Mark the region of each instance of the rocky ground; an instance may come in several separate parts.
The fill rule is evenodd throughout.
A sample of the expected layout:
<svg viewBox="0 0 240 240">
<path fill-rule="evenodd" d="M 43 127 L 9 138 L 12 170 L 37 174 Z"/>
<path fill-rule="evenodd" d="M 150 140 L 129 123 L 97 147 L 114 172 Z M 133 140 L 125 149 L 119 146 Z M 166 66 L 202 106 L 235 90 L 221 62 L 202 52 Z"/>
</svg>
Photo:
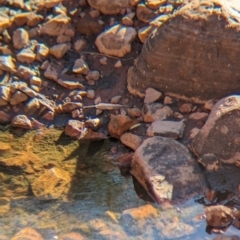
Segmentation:
<svg viewBox="0 0 240 240">
<path fill-rule="evenodd" d="M 0 19 L 1 38 L 0 43 L 0 120 L 2 131 L 10 128 L 15 135 L 22 135 L 27 130 L 37 129 L 40 133 L 48 128 L 64 128 L 64 133 L 76 140 L 103 140 L 110 137 L 120 140 L 118 145 L 110 149 L 112 154 L 119 153 L 119 166 L 124 167 L 131 166 L 131 172 L 145 189 L 152 199 L 161 204 L 167 201 L 184 201 L 195 196 L 204 195 L 209 187 L 214 190 L 229 190 L 237 194 L 239 180 L 228 181 L 225 175 L 221 173 L 225 182 L 219 188 L 222 177 L 217 182 L 210 172 L 212 168 L 223 171 L 223 165 L 231 162 L 235 166 L 228 168 L 228 176 L 232 173 L 237 174 L 238 158 L 239 154 L 236 150 L 239 142 L 238 138 L 234 135 L 238 121 L 226 128 L 226 121 L 220 121 L 219 113 L 223 119 L 239 107 L 238 97 L 227 98 L 215 105 L 218 99 L 209 98 L 204 101 L 185 101 L 140 83 L 134 78 L 129 89 L 131 93 L 141 95 L 142 99 L 132 95 L 127 90 L 128 69 L 135 64 L 136 71 L 144 70 L 144 78 L 148 78 L 148 68 L 155 72 L 155 66 L 141 65 L 141 60 L 136 60 L 148 38 L 158 37 L 158 29 L 166 29 L 164 24 L 179 12 L 184 15 L 184 7 L 190 1 L 172 0 L 148 0 L 144 1 L 134 0 L 109 1 L 83 0 L 78 1 L 50 0 L 39 1 L 35 0 L 26 1 L 20 0 L 0 0 Z M 30 185 L 32 193 L 40 200 L 48 200 L 61 198 L 72 177 L 64 170 L 51 165 L 46 172 L 33 177 Z M 218 128 L 223 135 L 231 132 L 225 143 L 216 149 L 223 149 L 230 141 L 234 146 L 234 151 L 228 154 L 223 151 L 209 151 L 208 140 L 214 144 L 217 140 L 217 136 L 209 137 Z M 210 212 L 214 215 L 216 209 L 206 211 L 207 223 L 214 228 L 228 227 L 235 219 L 235 226 L 240 221 L 238 216 L 223 208 L 226 217 L 217 224 L 211 222 Z M 25 166 L 24 157 L 17 161 L 1 161 L 1 166 L 8 168 L 19 168 L 28 174 L 39 172 L 38 157 L 34 162 L 35 166 Z M 27 228 L 23 234 L 34 235 L 34 239 L 42 239 L 40 235 Z M 204 167 L 209 178 L 207 184 L 199 164 Z M 141 94 L 135 92 L 134 83 L 140 86 Z M 192 6 L 193 16 L 198 8 L 203 9 L 197 5 Z M 126 147 L 120 155 L 121 143 Z M 151 45 L 150 41 L 145 44 L 146 49 Z M 198 164 L 191 151 L 198 157 Z M 13 239 L 22 238 L 21 233 Z M 201 10 L 199 13 L 209 14 Z M 219 94 L 225 90 L 223 86 Z M 210 200 L 215 201 L 214 195 Z M 191 94 L 195 92 L 193 87 Z"/>
</svg>

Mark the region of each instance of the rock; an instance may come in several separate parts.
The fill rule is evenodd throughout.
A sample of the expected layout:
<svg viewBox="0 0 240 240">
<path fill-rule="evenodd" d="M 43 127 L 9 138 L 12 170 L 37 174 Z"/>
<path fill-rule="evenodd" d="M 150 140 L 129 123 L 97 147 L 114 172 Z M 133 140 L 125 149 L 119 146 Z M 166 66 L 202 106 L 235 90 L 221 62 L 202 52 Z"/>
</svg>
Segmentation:
<svg viewBox="0 0 240 240">
<path fill-rule="evenodd" d="M 69 120 L 68 123 L 65 128 L 65 134 L 73 138 L 74 138 L 78 139 L 86 134 L 84 122 L 81 122 L 77 120 Z"/>
<path fill-rule="evenodd" d="M 0 106 L 4 106 L 8 104 L 7 103 L 10 101 L 11 96 L 11 92 L 9 87 L 4 86 L 0 86 Z"/>
<path fill-rule="evenodd" d="M 122 18 L 122 24 L 126 26 L 133 26 L 133 20 L 132 20 L 135 15 L 135 13 L 130 13 L 126 15 Z"/>
<path fill-rule="evenodd" d="M 53 121 L 54 119 L 54 112 L 50 111 L 49 111 L 45 114 L 44 114 L 42 118 L 45 119 L 49 121 Z"/>
<path fill-rule="evenodd" d="M 112 104 L 116 104 L 119 103 L 119 102 L 122 97 L 123 96 L 114 96 L 113 98 L 112 96 L 111 102 Z"/>
<path fill-rule="evenodd" d="M 32 124 L 31 122 L 26 115 L 18 115 L 16 116 L 12 119 L 11 124 L 14 127 L 22 128 L 26 129 L 30 129 L 32 128 Z"/>
<path fill-rule="evenodd" d="M 95 81 L 99 80 L 100 76 L 100 75 L 99 71 L 95 70 L 93 71 L 89 71 L 86 77 L 86 80 L 89 80 L 87 81 L 91 80 Z"/>
<path fill-rule="evenodd" d="M 143 141 L 141 137 L 131 133 L 125 133 L 121 135 L 120 139 L 123 144 L 129 147 L 134 150 L 135 150 L 141 145 L 142 141 Z"/>
<path fill-rule="evenodd" d="M 146 88 L 146 95 L 145 93 L 144 103 L 152 103 L 158 100 L 162 97 L 162 93 L 152 88 L 148 88 L 147 90 Z"/>
<path fill-rule="evenodd" d="M 94 99 L 95 95 L 95 91 L 93 90 L 88 90 L 87 93 L 87 97 L 91 99 Z"/>
<path fill-rule="evenodd" d="M 142 116 L 142 111 L 138 108 L 129 108 L 128 107 L 127 112 L 129 116 L 134 118 L 138 118 Z"/>
<path fill-rule="evenodd" d="M 181 105 L 179 109 L 180 112 L 183 113 L 190 113 L 192 111 L 193 107 L 194 106 L 190 103 L 185 103 Z"/>
<path fill-rule="evenodd" d="M 74 48 L 76 51 L 80 51 L 84 49 L 85 48 L 87 44 L 86 40 L 82 39 L 78 39 L 74 44 Z"/>
<path fill-rule="evenodd" d="M 22 0 L 11 0 L 13 1 L 9 1 L 10 5 L 17 8 L 22 8 L 23 10 L 24 6 L 24 1 Z"/>
<path fill-rule="evenodd" d="M 58 59 L 61 59 L 64 55 L 67 52 L 68 48 L 67 44 L 57 44 L 50 48 L 50 54 L 51 54 Z"/>
<path fill-rule="evenodd" d="M 173 113 L 172 109 L 170 107 L 162 105 L 161 103 L 151 103 L 147 104 L 144 104 L 142 111 L 143 119 L 144 117 L 144 122 L 152 122 L 158 119 L 161 120 L 163 120 L 172 115 Z"/>
<path fill-rule="evenodd" d="M 16 105 L 27 100 L 28 98 L 28 96 L 22 92 L 20 91 L 16 91 L 13 95 L 11 99 L 10 100 L 10 104 L 12 105 Z"/>
<path fill-rule="evenodd" d="M 146 2 L 146 6 L 152 9 L 157 9 L 161 6 L 165 4 L 166 4 L 167 0 L 147 0 Z"/>
<path fill-rule="evenodd" d="M 24 65 L 19 65 L 17 72 L 18 77 L 21 78 L 25 79 L 26 80 L 30 80 L 34 75 L 35 77 L 36 73 L 28 67 L 22 66 Z"/>
<path fill-rule="evenodd" d="M 104 54 L 120 57 L 124 56 L 131 51 L 131 43 L 134 39 L 136 36 L 136 31 L 134 28 L 130 27 L 126 27 L 119 25 L 115 25 L 98 36 L 95 43 L 99 51 L 100 52 Z"/>
<path fill-rule="evenodd" d="M 134 153 L 132 152 L 128 153 L 125 153 L 120 156 L 118 160 L 118 161 L 121 167 L 122 166 L 131 166 L 132 158 Z"/>
<path fill-rule="evenodd" d="M 23 239 L 32 240 L 44 240 L 40 233 L 39 233 L 34 229 L 30 227 L 26 227 L 24 228 L 17 233 L 13 238 L 10 239 L 13 240 L 19 240 Z"/>
<path fill-rule="evenodd" d="M 192 147 L 195 154 L 201 158 L 200 163 L 207 169 L 211 169 L 211 166 L 216 166 L 215 171 L 210 170 L 205 173 L 211 187 L 216 190 L 220 190 L 237 191 L 240 181 L 237 176 L 240 174 L 239 165 L 239 146 L 240 142 L 239 133 L 240 125 L 239 120 L 240 110 L 240 97 L 237 95 L 233 95 L 222 99 L 215 104 L 205 124 L 201 129 L 192 142 Z"/>
<path fill-rule="evenodd" d="M 186 224 L 182 222 L 174 222 L 169 224 L 163 228 L 162 233 L 163 234 L 165 238 L 170 239 L 176 239 L 180 238 L 185 237 L 194 233 L 195 233 L 195 228 L 190 225 Z"/>
<path fill-rule="evenodd" d="M 154 27 L 150 25 L 149 27 L 149 25 L 144 27 L 143 27 L 138 30 L 138 36 L 139 40 L 143 43 L 147 42 L 146 41 L 153 31 L 154 31 L 155 27 Z"/>
<path fill-rule="evenodd" d="M 134 154 L 132 162 L 132 173 L 149 194 L 157 203 L 161 203 L 165 200 L 176 201 L 181 201 L 189 199 L 195 196 L 200 196 L 206 189 L 206 184 L 200 168 L 189 152 L 186 147 L 174 140 L 157 136 L 155 137 L 151 137 L 143 141 Z"/>
<path fill-rule="evenodd" d="M 40 61 L 41 61 L 48 56 L 49 52 L 49 48 L 44 44 L 38 44 L 37 47 L 37 52 L 36 59 Z"/>
<path fill-rule="evenodd" d="M 139 122 L 137 121 L 132 119 L 126 116 L 122 115 L 111 115 L 110 117 L 110 121 L 108 125 L 108 129 L 109 133 L 112 137 L 119 138 L 125 131 L 129 130 L 131 126 L 132 126 Z"/>
<path fill-rule="evenodd" d="M 148 39 L 136 61 L 134 67 L 130 68 L 128 72 L 128 91 L 143 98 L 145 90 L 150 87 L 176 97 L 186 99 L 191 99 L 196 102 L 202 103 L 210 99 L 219 99 L 233 93 L 240 87 L 239 78 L 240 71 L 238 66 L 240 62 L 238 58 L 240 50 L 237 43 L 240 36 L 237 25 L 230 19 L 234 18 L 236 22 L 240 22 L 240 15 L 235 16 L 235 13 L 228 10 L 234 8 L 240 10 L 240 6 L 234 1 L 225 0 L 218 2 L 218 8 L 215 7 L 215 1 L 211 0 L 206 3 L 198 0 L 194 0 L 189 3 L 173 14 L 170 21 L 165 21 L 163 27 L 159 27 L 155 33 Z M 199 49 L 203 49 L 198 54 L 190 49 Z M 179 44 L 176 44 L 176 39 L 180 39 Z M 184 59 L 189 59 L 187 65 Z M 226 81 L 230 75 L 232 76 L 230 80 Z M 180 64 L 176 64 L 176 58 Z M 209 44 L 209 38 L 211 38 L 211 42 Z M 227 59 L 232 59 L 230 63 Z M 153 62 L 153 55 L 155 60 Z"/>
<path fill-rule="evenodd" d="M 29 37 L 28 33 L 25 29 L 21 28 L 18 28 L 18 29 L 14 31 L 13 36 L 13 44 L 14 48 L 18 49 L 19 50 L 23 48 L 24 47 L 29 45 Z"/>
<path fill-rule="evenodd" d="M 43 16 L 32 12 L 27 12 L 25 13 L 17 13 L 14 17 L 14 21 L 18 27 L 20 27 L 26 24 L 30 27 L 34 27 L 38 25 L 43 19 Z"/>
<path fill-rule="evenodd" d="M 204 108 L 211 111 L 215 103 L 214 100 L 209 100 L 205 103 Z"/>
<path fill-rule="evenodd" d="M 61 35 L 57 37 L 57 43 L 60 44 L 66 43 L 71 41 L 71 37 L 69 36 Z"/>
<path fill-rule="evenodd" d="M 19 90 L 20 90 L 28 96 L 32 98 L 34 97 L 38 97 L 40 95 L 38 93 L 28 87 L 23 85 L 24 86 L 19 86 Z"/>
<path fill-rule="evenodd" d="M 36 58 L 36 54 L 29 48 L 24 48 L 26 49 L 22 49 L 17 55 L 17 60 L 23 63 L 28 63 L 28 64 L 32 63 L 35 59 Z"/>
<path fill-rule="evenodd" d="M 233 221 L 234 217 L 233 211 L 229 208 L 225 206 L 221 205 L 216 205 L 218 206 L 214 206 L 206 207 L 205 210 L 206 220 L 208 225 L 212 227 L 219 228 L 228 227 L 231 223 Z"/>
<path fill-rule="evenodd" d="M 72 70 L 74 73 L 87 75 L 89 72 L 89 68 L 86 62 L 82 59 L 77 59 L 75 62 Z"/>
<path fill-rule="evenodd" d="M 165 96 L 164 99 L 164 105 L 169 105 L 173 103 L 174 102 L 172 98 L 168 96 Z"/>
<path fill-rule="evenodd" d="M 77 29 L 78 32 L 85 35 L 94 35 L 98 34 L 104 30 L 104 24 L 103 22 L 98 20 L 98 19 L 93 18 L 89 15 L 88 14 L 78 20 L 76 29 Z"/>
<path fill-rule="evenodd" d="M 60 14 L 46 22 L 47 23 L 44 23 L 41 29 L 41 34 L 46 34 L 50 36 L 56 36 L 63 35 L 68 28 L 69 28 L 69 24 L 70 20 L 66 15 Z"/>
<path fill-rule="evenodd" d="M 63 0 L 43 0 L 45 1 L 41 1 L 37 4 L 39 4 L 39 7 L 52 8 L 56 6 L 61 3 L 62 3 Z"/>
<path fill-rule="evenodd" d="M 59 240 L 82 240 L 86 239 L 79 233 L 75 232 L 71 232 L 66 234 L 65 234 L 62 236 L 60 236 Z"/>
<path fill-rule="evenodd" d="M 139 20 L 145 23 L 148 23 L 157 16 L 157 13 L 150 9 L 144 4 L 138 4 L 136 11 L 136 15 Z"/>
<path fill-rule="evenodd" d="M 0 56 L 0 69 L 7 72 L 14 73 L 16 70 L 16 68 L 12 58 L 10 55 L 6 55 L 8 56 Z"/>
<path fill-rule="evenodd" d="M 47 67 L 45 73 L 44 71 L 44 76 L 49 79 L 51 79 L 55 81 L 57 81 L 59 76 L 62 71 L 62 69 L 61 65 L 57 64 L 58 63 L 51 62 Z"/>
<path fill-rule="evenodd" d="M 42 86 L 42 79 L 38 77 L 34 76 L 32 76 L 30 80 L 30 84 L 33 85 L 40 87 Z"/>
<path fill-rule="evenodd" d="M 107 65 L 107 57 L 103 57 L 99 60 L 100 64 L 105 65 Z"/>
<path fill-rule="evenodd" d="M 79 137 L 79 140 L 97 141 L 107 139 L 108 137 L 104 134 L 100 132 L 93 131 L 90 129 L 86 129 L 86 134 L 83 135 Z"/>
<path fill-rule="evenodd" d="M 208 117 L 208 113 L 202 112 L 196 112 L 189 115 L 190 120 L 191 119 L 196 120 L 202 120 L 202 119 L 206 120 Z"/>
<path fill-rule="evenodd" d="M 29 101 L 28 102 L 25 107 L 24 110 L 25 114 L 29 116 L 34 115 L 40 107 L 40 103 L 38 99 L 36 98 L 34 98 Z"/>
<path fill-rule="evenodd" d="M 8 15 L 2 12 L 1 11 L 0 18 L 0 29 L 6 29 L 11 25 L 11 21 Z"/>
<path fill-rule="evenodd" d="M 80 84 L 78 80 L 68 81 L 60 79 L 56 79 L 58 80 L 56 82 L 63 87 L 64 87 L 71 90 L 76 89 L 85 89 L 85 88 L 81 83 Z"/>
<path fill-rule="evenodd" d="M 236 236 L 238 235 L 226 236 L 224 235 L 220 235 L 216 237 L 212 240 L 240 240 L 240 237 Z"/>
<path fill-rule="evenodd" d="M 85 126 L 92 129 L 93 130 L 95 130 L 99 128 L 102 123 L 102 120 L 99 118 L 95 118 L 93 119 L 89 119 L 85 121 Z"/>
<path fill-rule="evenodd" d="M 121 60 L 119 60 L 115 63 L 114 67 L 117 68 L 121 68 L 122 67 L 122 63 Z"/>
<path fill-rule="evenodd" d="M 107 15 L 111 15 L 121 13 L 122 11 L 123 10 L 130 6 L 129 4 L 129 0 L 88 0 L 89 5 L 93 8 L 97 9 L 102 13 Z"/>
<path fill-rule="evenodd" d="M 78 102 L 67 102 L 63 104 L 58 107 L 60 112 L 62 111 L 63 112 L 71 112 L 76 109 L 81 108 L 82 108 L 82 103 Z"/>
<path fill-rule="evenodd" d="M 199 133 L 200 129 L 198 128 L 193 128 L 190 132 L 190 136 L 189 137 L 190 139 L 194 139 L 197 134 Z"/>
<path fill-rule="evenodd" d="M 10 115 L 2 111 L 0 111 L 0 123 L 2 124 L 10 122 Z"/>
<path fill-rule="evenodd" d="M 31 185 L 32 190 L 34 194 L 38 199 L 43 200 L 49 200 L 56 199 L 60 198 L 63 194 L 68 192 L 71 185 L 71 179 L 70 174 L 66 171 L 55 167 L 48 170 L 35 180 Z"/>
<path fill-rule="evenodd" d="M 185 128 L 185 121 L 183 120 L 179 122 L 173 121 L 169 121 L 155 120 L 147 130 L 147 135 L 150 137 L 157 136 L 168 137 L 174 139 L 182 138 Z"/>
</svg>

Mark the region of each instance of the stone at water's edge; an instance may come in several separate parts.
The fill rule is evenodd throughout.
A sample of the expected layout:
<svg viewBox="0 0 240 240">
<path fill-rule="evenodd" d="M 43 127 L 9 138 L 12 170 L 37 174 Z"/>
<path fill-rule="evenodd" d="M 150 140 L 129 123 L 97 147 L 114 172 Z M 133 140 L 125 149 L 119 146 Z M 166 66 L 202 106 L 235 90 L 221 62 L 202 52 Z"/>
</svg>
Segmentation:
<svg viewBox="0 0 240 240">
<path fill-rule="evenodd" d="M 144 45 L 141 53 L 137 59 L 135 65 L 129 69 L 128 76 L 128 89 L 132 94 L 144 97 L 146 89 L 150 87 L 174 96 L 191 99 L 197 102 L 203 102 L 213 98 L 219 99 L 233 93 L 240 92 L 240 84 L 239 80 L 240 72 L 239 66 L 240 62 L 239 54 L 240 54 L 239 42 L 240 34 L 239 30 L 240 16 L 240 2 L 236 0 L 212 0 L 206 1 L 194 0 L 178 11 L 158 29 L 155 34 L 151 35 Z"/>
<path fill-rule="evenodd" d="M 192 145 L 193 150 L 198 157 L 199 155 L 199 162 L 203 165 L 206 170 L 207 181 L 213 189 L 221 191 L 221 190 L 236 191 L 240 182 L 240 177 L 239 179 L 240 171 L 239 167 L 240 165 L 240 102 L 240 96 L 234 95 L 222 99 L 215 104 L 205 124 L 193 140 Z"/>
<path fill-rule="evenodd" d="M 136 151 L 133 157 L 132 164 L 132 174 L 136 177 L 139 182 L 153 198 L 159 203 L 163 202 L 164 200 L 177 201 L 186 200 L 193 197 L 202 195 L 206 189 L 206 184 L 201 170 L 199 165 L 191 155 L 186 147 L 174 140 L 157 136 L 156 137 L 152 137 L 145 140 Z"/>
</svg>

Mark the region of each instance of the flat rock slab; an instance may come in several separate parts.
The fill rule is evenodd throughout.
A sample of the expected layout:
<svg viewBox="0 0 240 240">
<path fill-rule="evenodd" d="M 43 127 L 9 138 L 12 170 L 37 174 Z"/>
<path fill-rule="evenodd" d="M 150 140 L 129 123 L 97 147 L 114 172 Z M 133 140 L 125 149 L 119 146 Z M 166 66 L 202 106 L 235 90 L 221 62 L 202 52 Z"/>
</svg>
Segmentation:
<svg viewBox="0 0 240 240">
<path fill-rule="evenodd" d="M 149 194 L 156 202 L 161 203 L 165 200 L 168 200 L 176 202 L 186 200 L 195 196 L 200 196 L 206 190 L 206 186 L 202 171 L 200 169 L 199 165 L 191 155 L 186 147 L 174 140 L 168 138 L 164 138 L 159 136 L 155 136 L 147 139 L 142 143 L 133 156 L 132 165 L 132 173 Z"/>
<path fill-rule="evenodd" d="M 168 20 L 162 24 L 152 36 L 148 38 L 144 45 L 141 53 L 137 59 L 134 67 L 130 68 L 128 74 L 128 88 L 131 93 L 139 96 L 144 97 L 146 89 L 150 87 L 176 97 L 194 100 L 196 102 L 203 102 L 213 98 L 218 99 L 240 91 L 240 84 L 239 80 L 240 70 L 239 68 L 240 60 L 239 56 L 240 52 L 239 43 L 240 33 L 238 29 L 240 21 L 240 2 L 236 0 L 211 0 L 207 1 L 193 0 L 178 11 Z"/>
<path fill-rule="evenodd" d="M 198 161 L 203 165 L 206 170 L 207 179 L 210 185 L 213 189 L 223 191 L 221 190 L 236 191 L 240 182 L 239 176 L 240 172 L 239 166 L 240 162 L 240 96 L 236 95 L 233 95 L 222 99 L 215 104 L 205 124 L 193 140 L 192 145 L 193 150 L 199 158 Z"/>
</svg>

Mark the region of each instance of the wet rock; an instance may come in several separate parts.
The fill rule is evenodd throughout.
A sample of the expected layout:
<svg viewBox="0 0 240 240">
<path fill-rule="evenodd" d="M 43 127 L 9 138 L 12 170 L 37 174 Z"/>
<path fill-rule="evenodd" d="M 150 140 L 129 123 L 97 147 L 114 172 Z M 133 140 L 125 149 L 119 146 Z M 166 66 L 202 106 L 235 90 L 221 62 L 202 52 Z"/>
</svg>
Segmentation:
<svg viewBox="0 0 240 240">
<path fill-rule="evenodd" d="M 179 122 L 173 121 L 169 121 L 155 120 L 147 130 L 147 135 L 151 137 L 156 136 L 168 137 L 174 139 L 182 138 L 185 128 L 185 121 L 183 120 Z"/>
<path fill-rule="evenodd" d="M 93 0 L 88 0 L 89 5 L 93 8 L 97 9 L 102 13 L 108 15 L 117 14 L 122 12 L 122 10 L 127 9 L 125 8 L 129 7 L 129 0 Z"/>
<path fill-rule="evenodd" d="M 0 215 L 6 214 L 10 209 L 10 198 L 4 197 L 0 197 Z"/>
<path fill-rule="evenodd" d="M 25 29 L 21 28 L 20 28 L 16 30 L 15 30 L 13 34 L 13 44 L 14 48 L 18 49 L 19 50 L 23 48 L 24 47 L 29 45 L 29 37 L 28 33 Z"/>
<path fill-rule="evenodd" d="M 150 9 L 144 4 L 138 4 L 136 11 L 136 15 L 138 19 L 145 23 L 148 23 L 157 16 L 157 13 Z"/>
<path fill-rule="evenodd" d="M 32 124 L 31 122 L 26 115 L 18 115 L 16 116 L 12 119 L 11 124 L 14 128 L 15 127 L 26 129 L 32 129 Z"/>
<path fill-rule="evenodd" d="M 30 64 L 31 63 L 35 60 L 36 56 L 36 54 L 29 48 L 24 48 L 26 49 L 22 49 L 17 55 L 17 59 L 19 62 L 26 63 Z"/>
<path fill-rule="evenodd" d="M 80 51 L 84 49 L 85 48 L 87 44 L 86 40 L 82 39 L 78 39 L 74 44 L 74 48 L 76 51 Z"/>
<path fill-rule="evenodd" d="M 41 34 L 46 34 L 50 36 L 56 36 L 63 35 L 68 28 L 69 28 L 69 24 L 70 20 L 66 15 L 60 14 L 46 22 L 47 23 L 44 23 L 41 29 Z"/>
<path fill-rule="evenodd" d="M 202 112 L 195 112 L 197 113 L 193 113 L 189 115 L 189 118 L 195 120 L 206 120 L 208 117 L 208 113 Z"/>
<path fill-rule="evenodd" d="M 36 75 L 36 73 L 28 67 L 26 67 L 22 65 L 21 65 L 18 67 L 17 74 L 19 78 L 24 78 L 22 79 L 28 80 L 32 77 Z"/>
<path fill-rule="evenodd" d="M 143 119 L 144 117 L 144 122 L 152 122 L 158 119 L 160 120 L 164 120 L 165 119 L 173 114 L 173 112 L 171 108 L 160 103 L 150 103 L 148 104 L 144 104 L 142 111 Z"/>
<path fill-rule="evenodd" d="M 65 128 L 65 134 L 73 138 L 79 139 L 80 138 L 86 134 L 86 129 L 84 123 L 85 122 L 81 122 L 77 120 L 69 120 Z"/>
<path fill-rule="evenodd" d="M 78 20 L 77 27 L 78 28 L 76 28 L 79 33 L 86 35 L 94 35 L 98 34 L 104 30 L 104 24 L 103 22 L 98 20 L 98 19 L 93 18 L 89 15 L 88 14 Z"/>
<path fill-rule="evenodd" d="M 68 48 L 67 44 L 57 44 L 50 48 L 50 54 L 54 56 L 55 58 L 60 59 L 63 57 L 66 52 L 67 52 Z"/>
<path fill-rule="evenodd" d="M 49 53 L 49 48 L 44 44 L 38 44 L 37 47 L 37 52 L 36 59 L 40 61 L 41 61 L 47 57 Z"/>
<path fill-rule="evenodd" d="M 134 28 L 121 26 L 122 25 L 115 25 L 98 36 L 95 43 L 98 48 L 99 52 L 103 53 L 104 54 L 111 55 L 119 57 L 122 57 L 131 51 L 131 43 L 134 39 L 136 36 L 136 31 Z"/>
<path fill-rule="evenodd" d="M 80 73 L 86 75 L 89 73 L 89 68 L 86 62 L 82 59 L 77 59 L 74 64 L 72 72 L 73 70 L 73 72 L 78 74 Z"/>
<path fill-rule="evenodd" d="M 225 206 L 221 205 L 216 205 L 218 206 L 214 206 L 206 207 L 205 210 L 206 220 L 208 225 L 212 227 L 219 228 L 226 227 L 230 225 L 234 218 L 234 215 L 231 209 Z"/>
<path fill-rule="evenodd" d="M 6 123 L 10 122 L 11 118 L 9 114 L 5 112 L 1 111 L 0 112 L 0 123 Z"/>
<path fill-rule="evenodd" d="M 195 231 L 194 227 L 191 226 L 182 222 L 173 222 L 175 223 L 171 223 L 164 227 L 163 231 L 162 229 L 162 234 L 163 234 L 165 238 L 170 239 L 176 239 L 181 238 L 185 236 L 185 237 L 194 233 Z"/>
<path fill-rule="evenodd" d="M 132 164 L 132 173 L 149 194 L 157 203 L 161 203 L 165 200 L 176 201 L 183 201 L 202 194 L 206 189 L 206 184 L 200 168 L 189 152 L 186 147 L 174 140 L 157 136 L 155 137 L 151 137 L 145 140 L 136 151 L 133 157 Z"/>
<path fill-rule="evenodd" d="M 108 129 L 109 133 L 112 137 L 119 138 L 125 131 L 129 130 L 131 126 L 132 126 L 139 122 L 137 121 L 132 119 L 126 116 L 120 115 L 111 115 L 109 124 L 108 125 Z"/>
<path fill-rule="evenodd" d="M 237 43 L 240 34 L 237 27 L 236 22 L 240 22 L 240 15 L 235 16 L 235 13 L 228 9 L 240 9 L 239 5 L 236 6 L 235 2 L 226 0 L 219 2 L 217 8 L 214 0 L 211 0 L 206 3 L 198 0 L 194 0 L 187 4 L 171 16 L 171 21 L 164 22 L 164 27 L 158 28 L 156 32 L 148 39 L 136 61 L 134 67 L 130 68 L 128 74 L 128 88 L 131 93 L 143 97 L 145 91 L 148 87 L 152 87 L 160 91 L 168 93 L 179 98 L 191 99 L 197 102 L 204 102 L 212 98 L 219 99 L 233 93 L 239 88 L 240 84 L 238 80 L 239 70 L 239 49 Z M 197 54 L 189 49 L 199 49 L 203 49 Z M 231 84 L 227 81 L 229 74 L 235 74 L 230 80 Z M 179 59 L 182 64 L 175 64 L 175 59 Z M 184 59 L 190 59 L 189 63 L 185 64 Z M 176 45 L 176 39 L 181 39 L 180 43 Z M 214 49 L 218 49 L 217 59 Z M 213 36 L 210 45 L 208 39 Z M 227 61 L 226 59 L 231 59 L 231 64 Z M 235 18 L 235 23 L 230 19 Z M 152 60 L 154 55 L 155 61 Z M 206 27 L 202 28 L 203 24 Z"/>
<path fill-rule="evenodd" d="M 121 135 L 120 139 L 123 144 L 129 147 L 134 150 L 135 150 L 141 145 L 142 141 L 143 141 L 141 137 L 131 133 L 125 133 Z"/>
<path fill-rule="evenodd" d="M 152 88 L 148 88 L 147 90 L 146 88 L 146 95 L 145 93 L 144 103 L 152 103 L 158 100 L 162 97 L 162 93 Z"/>
<path fill-rule="evenodd" d="M 4 106 L 7 105 L 10 100 L 11 96 L 11 92 L 9 87 L 4 86 L 0 86 L 0 106 Z"/>
<path fill-rule="evenodd" d="M 79 233 L 75 232 L 71 232 L 66 234 L 65 234 L 62 236 L 60 236 L 59 240 L 82 240 L 86 239 Z"/>
<path fill-rule="evenodd" d="M 12 105 L 16 105 L 27 100 L 28 98 L 28 96 L 22 92 L 20 91 L 16 91 L 13 95 L 10 100 L 10 104 Z"/>
<path fill-rule="evenodd" d="M 17 70 L 15 70 L 16 68 L 12 58 L 9 54 L 8 56 L 0 56 L 0 69 L 7 72 L 13 73 Z"/>
<path fill-rule="evenodd" d="M 38 99 L 36 98 L 34 98 L 30 100 L 26 105 L 24 109 L 25 114 L 29 116 L 30 116 L 36 113 L 37 111 L 40 107 L 40 103 Z"/>
<path fill-rule="evenodd" d="M 39 233 L 34 229 L 30 227 L 25 227 L 27 228 L 24 228 L 17 233 L 13 238 L 10 239 L 13 240 L 19 240 L 23 239 L 32 240 L 44 240 L 40 233 Z"/>
<path fill-rule="evenodd" d="M 34 194 L 38 199 L 42 200 L 46 200 L 57 199 L 61 197 L 65 192 L 65 194 L 69 191 L 71 180 L 70 174 L 66 171 L 55 167 L 48 170 L 34 181 L 31 185 L 32 190 Z"/>
</svg>

